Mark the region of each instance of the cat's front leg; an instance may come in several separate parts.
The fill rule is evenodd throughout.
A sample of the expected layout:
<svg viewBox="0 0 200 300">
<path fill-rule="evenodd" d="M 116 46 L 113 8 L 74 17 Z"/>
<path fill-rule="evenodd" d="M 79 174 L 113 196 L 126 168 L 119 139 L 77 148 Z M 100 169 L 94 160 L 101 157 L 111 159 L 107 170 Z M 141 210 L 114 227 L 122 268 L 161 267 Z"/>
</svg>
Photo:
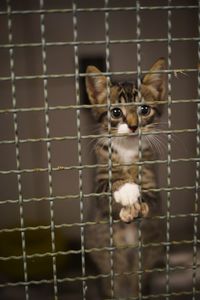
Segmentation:
<svg viewBox="0 0 200 300">
<path fill-rule="evenodd" d="M 121 182 L 117 182 L 114 186 L 115 186 L 114 193 L 113 191 L 113 196 L 116 202 L 122 205 L 122 207 L 119 215 L 122 221 L 127 222 L 127 223 L 140 216 L 145 217 L 148 213 L 149 209 L 147 204 L 146 203 L 142 203 L 138 200 L 142 197 L 140 197 L 140 191 L 139 187 L 136 183 L 132 182 L 127 182 L 122 184 Z"/>
</svg>

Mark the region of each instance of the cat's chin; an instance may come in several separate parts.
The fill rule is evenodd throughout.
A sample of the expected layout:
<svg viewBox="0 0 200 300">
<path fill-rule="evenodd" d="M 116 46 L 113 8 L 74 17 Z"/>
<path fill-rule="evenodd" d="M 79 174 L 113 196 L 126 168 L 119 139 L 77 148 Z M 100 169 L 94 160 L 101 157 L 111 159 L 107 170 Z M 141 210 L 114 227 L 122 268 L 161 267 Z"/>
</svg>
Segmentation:
<svg viewBox="0 0 200 300">
<path fill-rule="evenodd" d="M 140 144 L 139 140 L 140 140 L 138 135 L 132 135 L 130 136 L 126 136 L 118 137 L 113 139 L 113 144 L 129 150 L 138 150 Z M 142 149 L 144 149 L 148 147 L 148 145 L 145 139 L 141 139 L 141 143 Z"/>
<path fill-rule="evenodd" d="M 134 135 L 135 136 L 131 135 L 133 136 L 121 136 L 123 137 L 118 136 L 117 138 L 113 139 L 113 143 L 121 146 L 122 147 L 129 149 L 135 148 L 139 147 L 138 146 L 139 141 L 138 136 Z"/>
</svg>

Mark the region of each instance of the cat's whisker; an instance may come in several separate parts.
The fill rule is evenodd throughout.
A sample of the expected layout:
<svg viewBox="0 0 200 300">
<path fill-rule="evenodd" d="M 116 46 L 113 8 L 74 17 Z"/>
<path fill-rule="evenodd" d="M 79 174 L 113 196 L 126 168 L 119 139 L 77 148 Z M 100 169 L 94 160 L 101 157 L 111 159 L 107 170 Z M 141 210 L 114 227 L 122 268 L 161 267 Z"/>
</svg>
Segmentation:
<svg viewBox="0 0 200 300">
<path fill-rule="evenodd" d="M 163 148 L 164 146 L 166 149 L 167 145 L 167 140 L 165 135 L 163 136 L 164 135 L 160 133 L 158 134 L 153 135 L 158 139 L 161 144 L 163 144 Z"/>
<path fill-rule="evenodd" d="M 157 150 L 160 157 L 163 157 L 166 152 L 166 148 L 167 146 L 164 142 L 159 136 L 160 135 L 151 135 L 149 136 L 149 140 L 151 140 L 151 141 L 155 146 Z"/>
<path fill-rule="evenodd" d="M 88 141 L 87 146 L 91 146 L 92 143 L 95 143 L 95 145 L 98 141 L 99 140 L 98 137 L 93 137 Z M 98 135 L 99 134 L 97 130 L 96 132 L 92 133 L 96 135 L 97 134 Z"/>
<path fill-rule="evenodd" d="M 96 149 L 96 145 L 97 143 L 96 138 L 92 138 L 87 144 L 88 150 L 90 154 L 94 152 Z M 93 144 L 95 145 L 90 145 Z"/>
<path fill-rule="evenodd" d="M 156 136 L 149 136 L 147 137 L 146 138 L 146 139 L 148 142 L 154 154 L 156 153 L 156 155 L 157 155 L 161 158 L 163 155 L 164 151 L 162 146 L 164 146 L 159 143 L 161 142 L 154 137 Z"/>
<path fill-rule="evenodd" d="M 147 142 L 150 147 L 152 151 L 153 153 L 155 149 L 155 146 L 148 137 L 149 136 L 144 136 L 144 140 L 147 141 Z"/>
<path fill-rule="evenodd" d="M 170 134 L 171 142 L 171 143 L 175 143 L 176 144 L 180 143 L 182 147 L 183 147 L 186 152 L 187 152 L 187 148 L 185 144 L 183 143 L 182 139 L 175 134 L 173 133 Z M 157 136 L 159 136 L 160 141 L 162 141 L 163 145 L 164 143 L 166 148 L 167 148 L 168 140 L 168 134 L 166 133 L 161 133 Z"/>
<path fill-rule="evenodd" d="M 101 148 L 101 151 L 104 147 L 104 146 L 108 145 L 108 138 L 106 137 L 102 137 L 104 138 L 99 138 L 96 143 L 94 147 L 95 152 L 97 148 L 97 147 L 101 146 L 100 150 Z"/>
<path fill-rule="evenodd" d="M 161 138 L 160 136 L 156 135 L 155 134 L 154 138 L 157 143 L 157 145 L 159 145 L 161 156 L 161 157 L 165 156 L 166 152 L 167 144 L 165 144 L 165 143 Z"/>
<path fill-rule="evenodd" d="M 151 142 L 154 146 L 159 157 L 162 157 L 162 151 L 160 145 L 155 137 L 156 136 L 151 136 L 153 137 L 149 137 L 149 141 L 151 141 Z"/>
</svg>

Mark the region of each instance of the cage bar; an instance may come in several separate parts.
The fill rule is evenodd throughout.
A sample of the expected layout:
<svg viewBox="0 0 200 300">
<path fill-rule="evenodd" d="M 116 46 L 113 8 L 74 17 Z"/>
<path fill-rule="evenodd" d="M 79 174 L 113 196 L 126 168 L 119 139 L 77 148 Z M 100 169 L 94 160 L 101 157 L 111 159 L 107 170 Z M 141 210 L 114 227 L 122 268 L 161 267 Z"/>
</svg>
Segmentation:
<svg viewBox="0 0 200 300">
<path fill-rule="evenodd" d="M 81 248 L 81 261 L 82 267 L 81 265 L 83 281 L 82 282 L 82 294 L 83 300 L 87 299 L 86 298 L 87 287 L 86 282 L 84 278 L 86 276 L 85 263 L 85 247 L 84 230 L 84 226 L 80 226 Z M 80 107 L 80 97 L 79 76 L 79 62 L 78 49 L 78 45 L 75 45 L 74 48 L 75 73 L 76 74 L 75 78 L 76 96 L 76 105 Z M 81 136 L 81 132 L 80 109 L 77 109 L 76 112 L 77 122 L 77 126 L 78 156 L 78 160 L 79 166 L 82 166 L 82 157 Z M 80 168 L 79 171 L 79 186 L 80 208 L 80 222 L 83 223 L 84 221 L 84 216 L 83 211 L 84 207 L 83 188 L 83 179 L 82 168 Z M 77 8 L 76 3 L 77 2 L 73 1 L 73 28 L 74 42 L 76 42 L 78 37 L 77 22 Z"/>
<path fill-rule="evenodd" d="M 110 111 L 111 107 L 110 94 L 110 77 L 108 76 L 106 77 L 107 83 L 106 89 L 107 97 L 107 105 L 108 127 L 108 176 L 109 194 L 108 198 L 109 202 L 109 237 L 110 248 L 113 249 L 113 221 L 112 210 L 113 212 L 112 205 L 112 195 L 111 197 L 112 189 L 112 165 L 113 167 L 112 158 L 112 149 L 111 145 L 112 141 L 111 126 L 111 115 Z M 105 42 L 106 72 L 110 72 L 110 50 L 109 21 L 109 11 L 105 11 Z M 115 281 L 114 274 L 114 262 L 113 255 L 114 253 L 112 249 L 110 252 L 109 250 L 110 264 L 110 295 L 113 299 L 115 295 L 114 290 L 114 285 Z M 107 8 L 109 4 L 109 0 L 104 0 L 104 4 L 105 8 Z"/>
<path fill-rule="evenodd" d="M 54 254 L 56 250 L 55 245 L 55 227 L 54 214 L 53 183 L 52 169 L 51 146 L 51 141 L 47 141 L 46 145 L 47 149 L 48 167 L 48 175 L 49 191 L 49 195 L 51 198 L 50 202 L 49 200 L 50 220 L 51 240 L 52 254 L 52 263 L 53 279 L 54 295 L 54 299 L 57 300 L 58 298 L 57 274 L 56 257 Z M 42 48 L 42 57 L 43 71 L 43 75 L 45 76 L 47 72 L 47 67 L 46 56 L 47 58 L 46 49 L 45 26 L 45 15 L 40 13 L 41 40 Z M 43 82 L 44 94 L 44 106 L 46 134 L 47 140 L 50 136 L 50 129 L 49 125 L 50 121 L 49 117 L 48 108 L 49 104 L 48 103 L 48 80 L 44 78 Z M 40 0 L 40 8 L 43 9 L 44 5 L 44 1 Z"/>
<path fill-rule="evenodd" d="M 23 197 L 22 190 L 22 186 L 21 173 L 17 174 L 18 192 L 18 198 L 17 203 L 19 204 L 20 222 L 21 236 L 21 240 L 23 256 L 22 257 L 23 261 L 24 281 L 25 285 L 24 283 L 25 296 L 26 300 L 29 300 L 29 288 L 27 282 L 28 282 L 27 261 L 26 246 L 25 233 L 23 230 L 24 226 L 25 228 L 24 219 Z M 12 101 L 12 105 L 15 110 L 16 107 L 16 90 L 15 81 L 14 60 L 14 52 L 13 48 L 9 48 L 10 67 L 11 79 Z M 13 119 L 15 135 L 15 149 L 16 161 L 17 169 L 20 170 L 20 158 L 19 141 L 18 130 L 19 132 L 18 125 L 18 118 L 17 113 L 13 113 Z M 11 8 L 11 4 L 10 0 L 7 0 L 7 12 L 8 18 L 9 42 L 12 43 L 13 38 L 12 29 Z"/>
</svg>

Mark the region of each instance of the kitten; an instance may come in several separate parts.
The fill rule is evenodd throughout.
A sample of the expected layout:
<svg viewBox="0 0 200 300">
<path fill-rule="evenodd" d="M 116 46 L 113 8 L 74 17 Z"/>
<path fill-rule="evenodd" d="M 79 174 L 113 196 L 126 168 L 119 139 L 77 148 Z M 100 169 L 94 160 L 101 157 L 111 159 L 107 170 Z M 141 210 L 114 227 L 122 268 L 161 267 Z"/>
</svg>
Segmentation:
<svg viewBox="0 0 200 300">
<path fill-rule="evenodd" d="M 153 268 L 160 255 L 161 248 L 146 244 L 159 241 L 159 229 L 158 220 L 151 218 L 159 212 L 160 202 L 156 193 L 149 189 L 156 189 L 155 173 L 151 164 L 143 164 L 140 169 L 141 175 L 139 179 L 138 166 L 135 162 L 139 160 L 139 147 L 142 147 L 142 161 L 152 160 L 151 142 L 151 134 L 141 136 L 141 146 L 139 146 L 139 133 L 149 133 L 156 130 L 156 126 L 159 122 L 160 112 L 159 101 L 164 99 L 165 93 L 165 77 L 162 71 L 166 68 L 164 59 L 160 58 L 152 67 L 142 80 L 138 91 L 137 85 L 129 82 L 115 83 L 109 83 L 106 77 L 94 66 L 87 66 L 86 88 L 89 100 L 94 105 L 92 108 L 93 114 L 99 126 L 99 133 L 106 136 L 98 139 L 96 146 L 96 156 L 98 164 L 107 165 L 112 161 L 112 166 L 110 175 L 108 167 L 98 167 L 96 177 L 96 193 L 105 193 L 112 192 L 112 216 L 114 220 L 120 220 L 113 223 L 113 233 L 109 227 L 109 216 L 111 209 L 108 196 L 97 197 L 96 208 L 91 208 L 88 213 L 88 218 L 95 215 L 95 221 L 100 224 L 88 226 L 86 234 L 87 248 L 100 248 L 99 251 L 91 251 L 91 256 L 98 267 L 101 274 L 107 275 L 103 280 L 103 297 L 119 297 L 138 296 L 139 284 L 139 266 L 144 270 Z M 141 231 L 141 242 L 147 246 L 138 249 L 138 228 L 139 224 Z M 143 281 L 147 283 L 147 272 L 143 272 L 141 276 Z M 113 265 L 114 275 L 113 282 L 110 278 L 111 265 Z M 134 221 L 136 217 L 141 217 L 141 224 Z M 109 250 L 109 246 L 116 247 L 113 253 Z M 108 103 L 112 104 L 108 113 Z M 107 138 L 109 132 L 112 138 Z M 141 105 L 134 104 L 140 101 Z M 112 184 L 109 185 L 109 178 Z M 111 286 L 114 281 L 114 287 Z M 105 104 L 105 106 L 98 105 Z"/>
</svg>

